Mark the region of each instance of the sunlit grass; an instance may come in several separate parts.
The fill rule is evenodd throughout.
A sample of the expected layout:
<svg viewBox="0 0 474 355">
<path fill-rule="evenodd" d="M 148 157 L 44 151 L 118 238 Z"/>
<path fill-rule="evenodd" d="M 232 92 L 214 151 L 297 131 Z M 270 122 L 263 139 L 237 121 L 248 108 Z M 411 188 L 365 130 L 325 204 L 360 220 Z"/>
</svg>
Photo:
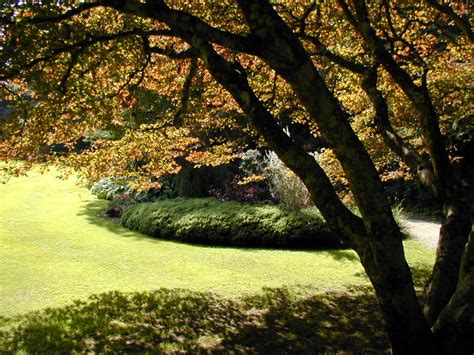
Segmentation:
<svg viewBox="0 0 474 355">
<path fill-rule="evenodd" d="M 355 253 L 351 251 L 296 251 L 228 248 L 195 246 L 149 238 L 106 221 L 97 216 L 105 202 L 98 200 L 86 190 L 75 185 L 74 179 L 64 181 L 55 179 L 54 171 L 43 175 L 33 171 L 28 177 L 13 178 L 6 184 L 0 186 L 0 315 L 8 316 L 52 306 L 60 306 L 93 294 L 114 290 L 125 292 L 153 290 L 164 287 L 211 292 L 227 297 L 239 297 L 245 294 L 258 293 L 262 287 L 292 287 L 298 285 L 320 290 L 343 290 L 349 286 L 369 284 Z M 406 241 L 407 257 L 420 275 L 431 268 L 435 255 L 415 241 Z"/>
</svg>

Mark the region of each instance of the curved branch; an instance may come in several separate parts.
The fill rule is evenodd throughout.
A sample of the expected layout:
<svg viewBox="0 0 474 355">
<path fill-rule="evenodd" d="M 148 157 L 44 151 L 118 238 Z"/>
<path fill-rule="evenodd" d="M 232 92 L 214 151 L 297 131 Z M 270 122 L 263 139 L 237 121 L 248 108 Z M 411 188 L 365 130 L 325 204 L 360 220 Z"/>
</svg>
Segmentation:
<svg viewBox="0 0 474 355">
<path fill-rule="evenodd" d="M 373 122 L 377 133 L 381 135 L 386 145 L 405 162 L 412 172 L 418 176 L 422 182 L 430 188 L 436 193 L 438 192 L 438 183 L 433 173 L 433 169 L 429 161 L 424 161 L 422 157 L 411 144 L 403 140 L 394 129 L 390 122 L 388 105 L 382 93 L 377 87 L 377 67 L 372 67 L 366 71 L 364 79 L 362 83 L 362 87 L 371 100 L 375 110 L 376 115 Z"/>
<path fill-rule="evenodd" d="M 79 49 L 84 49 L 98 43 L 105 42 L 121 38 L 132 36 L 174 36 L 173 32 L 166 30 L 160 30 L 146 31 L 139 29 L 133 29 L 133 30 L 107 35 L 96 35 L 86 34 L 86 38 L 84 40 L 68 45 L 63 46 L 55 49 L 48 55 L 36 58 L 25 64 L 20 66 L 17 68 L 0 74 L 0 80 L 8 80 L 18 75 L 24 70 L 30 69 L 40 63 L 47 62 L 64 53 L 72 52 Z M 169 54 L 172 55 L 171 51 Z"/>
<path fill-rule="evenodd" d="M 68 67 L 61 80 L 59 86 L 59 91 L 64 94 L 66 93 L 67 89 L 67 82 L 69 78 L 74 67 L 77 63 L 81 49 L 77 50 L 71 51 L 70 55 L 71 57 L 69 62 Z"/>
<path fill-rule="evenodd" d="M 251 54 L 257 54 L 259 49 L 251 37 L 237 34 L 225 31 L 212 26 L 197 17 L 180 10 L 176 10 L 169 7 L 162 0 L 150 0 L 145 3 L 135 0 L 103 0 L 99 2 L 105 6 L 112 8 L 120 12 L 131 14 L 145 18 L 151 18 L 168 24 L 186 24 L 186 35 L 190 36 L 196 35 L 202 38 L 208 42 L 221 45 L 231 49 Z"/>
<path fill-rule="evenodd" d="M 353 72 L 359 74 L 364 74 L 367 69 L 364 65 L 351 61 L 328 50 L 326 46 L 316 37 L 307 34 L 303 34 L 299 37 L 310 42 L 320 51 L 315 54 L 321 55 L 327 58 L 336 64 Z"/>
<path fill-rule="evenodd" d="M 174 116 L 174 125 L 178 127 L 182 125 L 183 116 L 186 112 L 188 108 L 189 98 L 190 98 L 192 82 L 197 72 L 198 64 L 197 57 L 193 56 L 191 59 L 190 66 L 182 89 L 181 96 L 180 105 Z"/>
<path fill-rule="evenodd" d="M 466 36 L 471 44 L 474 44 L 474 34 L 471 28 L 469 21 L 456 14 L 450 6 L 441 4 L 434 0 L 425 0 L 426 3 L 440 12 L 448 16 L 455 24 Z"/>
</svg>

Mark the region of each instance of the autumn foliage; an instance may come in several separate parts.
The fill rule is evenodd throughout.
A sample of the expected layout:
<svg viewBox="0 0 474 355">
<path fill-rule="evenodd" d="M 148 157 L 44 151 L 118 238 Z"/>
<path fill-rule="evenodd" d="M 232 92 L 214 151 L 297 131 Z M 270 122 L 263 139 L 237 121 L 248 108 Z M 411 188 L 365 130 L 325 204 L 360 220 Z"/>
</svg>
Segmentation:
<svg viewBox="0 0 474 355">
<path fill-rule="evenodd" d="M 271 149 L 304 182 L 314 203 L 331 226 L 347 237 L 372 281 L 387 322 L 387 329 L 394 353 L 437 351 L 433 338 L 441 345 L 440 350 L 472 351 L 466 331 L 474 329 L 471 319 L 474 294 L 471 222 L 473 165 L 472 87 L 472 6 L 467 2 L 426 0 L 418 2 L 377 0 L 291 1 L 169 1 L 104 0 L 73 5 L 68 3 L 38 4 L 15 2 L 1 4 L 1 95 L 12 109 L 1 115 L 0 160 L 21 162 L 26 168 L 35 162 L 48 161 L 72 168 L 92 182 L 102 177 L 127 177 L 138 190 L 157 186 L 158 178 L 167 173 L 176 173 L 186 161 L 199 165 L 215 166 L 234 160 L 247 148 Z M 445 207 L 434 274 L 426 288 L 422 312 L 414 291 L 410 271 L 404 257 L 401 235 L 384 194 L 381 180 L 409 176 L 418 179 Z M 336 193 L 339 186 L 348 186 L 363 217 L 359 217 L 346 207 Z M 22 173 L 22 164 L 1 167 L 11 173 Z M 318 152 L 317 161 L 309 152 Z"/>
</svg>

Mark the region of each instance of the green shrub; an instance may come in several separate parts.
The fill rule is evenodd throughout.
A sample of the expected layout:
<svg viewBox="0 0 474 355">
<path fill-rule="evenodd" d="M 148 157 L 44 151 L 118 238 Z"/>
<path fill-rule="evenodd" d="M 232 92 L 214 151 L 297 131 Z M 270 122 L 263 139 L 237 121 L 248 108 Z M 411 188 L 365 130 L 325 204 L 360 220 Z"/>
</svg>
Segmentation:
<svg viewBox="0 0 474 355">
<path fill-rule="evenodd" d="M 385 189 L 388 199 L 392 206 L 398 206 L 404 210 L 406 214 L 427 215 L 438 217 L 442 215 L 442 206 L 431 191 L 416 180 L 393 179 L 385 182 Z"/>
<path fill-rule="evenodd" d="M 213 198 L 195 199 L 177 198 L 175 199 L 139 204 L 126 210 L 122 216 L 122 224 L 128 228 L 159 238 L 177 240 L 185 242 L 214 245 L 265 247 L 326 248 L 342 246 L 336 234 L 330 230 L 317 210 L 313 208 L 297 211 L 290 211 L 280 206 L 270 205 L 251 205 L 234 202 L 220 202 Z"/>
</svg>

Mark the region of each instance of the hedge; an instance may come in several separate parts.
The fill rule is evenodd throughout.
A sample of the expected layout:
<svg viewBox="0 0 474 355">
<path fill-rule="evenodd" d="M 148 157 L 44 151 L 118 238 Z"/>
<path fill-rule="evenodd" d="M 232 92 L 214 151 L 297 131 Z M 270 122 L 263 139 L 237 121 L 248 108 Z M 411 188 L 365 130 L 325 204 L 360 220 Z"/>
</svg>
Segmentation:
<svg viewBox="0 0 474 355">
<path fill-rule="evenodd" d="M 317 210 L 313 208 L 296 212 L 287 210 L 277 205 L 251 205 L 232 201 L 228 202 L 221 202 L 213 198 L 178 198 L 148 203 L 143 203 L 131 207 L 123 213 L 121 223 L 126 227 L 157 238 L 175 240 L 183 242 L 210 245 L 252 247 L 309 248 L 313 249 L 332 248 L 341 248 L 342 244 L 335 232 L 331 231 Z"/>
</svg>

